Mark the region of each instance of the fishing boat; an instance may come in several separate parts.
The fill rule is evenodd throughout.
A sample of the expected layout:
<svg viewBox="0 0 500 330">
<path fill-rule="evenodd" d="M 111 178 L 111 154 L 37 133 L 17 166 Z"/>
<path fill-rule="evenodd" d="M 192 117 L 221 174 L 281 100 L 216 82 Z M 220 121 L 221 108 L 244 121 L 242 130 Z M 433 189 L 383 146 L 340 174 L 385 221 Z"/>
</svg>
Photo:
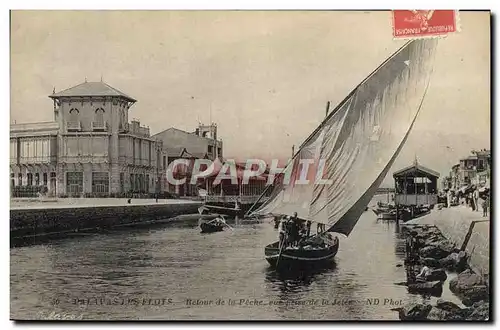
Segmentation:
<svg viewBox="0 0 500 330">
<path fill-rule="evenodd" d="M 209 221 L 208 221 L 201 219 L 200 218 L 199 226 L 202 234 L 203 233 L 210 233 L 219 232 L 223 231 L 225 227 L 227 227 L 226 221 L 225 220 L 223 216 L 219 216 L 214 219 Z"/>
<path fill-rule="evenodd" d="M 261 196 L 269 196 L 260 206 L 251 208 L 247 214 L 275 214 L 292 215 L 301 220 L 319 224 L 325 229 L 312 236 L 313 240 L 318 240 L 322 243 L 315 246 L 302 245 L 296 246 L 274 242 L 266 246 L 264 250 L 266 260 L 274 267 L 286 264 L 315 264 L 333 259 L 339 248 L 339 239 L 331 237 L 333 233 L 349 236 L 360 217 L 375 194 L 405 143 L 421 108 L 429 84 L 436 44 L 436 39 L 410 40 L 387 59 L 357 86 L 330 112 L 330 102 L 327 103 L 326 118 L 310 135 L 300 147 L 286 167 L 285 172 L 290 174 L 290 180 L 273 185 L 271 193 L 264 191 Z M 307 184 L 301 184 L 304 178 L 311 181 Z M 254 205 L 262 201 L 258 199 Z"/>
</svg>

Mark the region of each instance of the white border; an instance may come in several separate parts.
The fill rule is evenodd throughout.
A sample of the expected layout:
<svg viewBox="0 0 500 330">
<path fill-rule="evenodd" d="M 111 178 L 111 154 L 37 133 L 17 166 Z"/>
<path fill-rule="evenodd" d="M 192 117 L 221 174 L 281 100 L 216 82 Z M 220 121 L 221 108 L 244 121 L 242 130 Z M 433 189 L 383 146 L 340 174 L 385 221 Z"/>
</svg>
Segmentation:
<svg viewBox="0 0 500 330">
<path fill-rule="evenodd" d="M 434 0 L 408 1 L 358 1 L 354 0 L 337 2 L 313 0 L 303 1 L 284 1 L 280 2 L 267 0 L 239 1 L 196 1 L 192 0 L 178 1 L 168 1 L 161 4 L 150 0 L 133 1 L 129 0 L 116 1 L 90 0 L 73 3 L 66 1 L 18 1 L 8 0 L 2 2 L 0 33 L 3 46 L 1 52 L 1 73 L 0 78 L 2 82 L 2 108 L 0 121 L 7 128 L 1 132 L 8 132 L 10 107 L 9 102 L 9 9 L 255 9 L 345 9 L 411 9 L 415 8 L 446 9 L 491 9 L 498 14 L 500 1 L 490 0 L 468 0 L 442 1 L 438 3 Z M 9 321 L 9 274 L 9 245 L 8 240 L 9 224 L 9 202 L 7 156 L 2 164 L 4 175 L 0 176 L 2 191 L 2 201 L 4 205 L 3 229 L 4 235 L 2 253 L 3 264 L 6 271 L 2 272 L 2 279 L 1 283 L 4 287 L 1 294 L 2 329 L 15 327 L 13 323 Z M 274 324 L 270 325 L 254 324 L 249 327 L 268 328 L 298 326 L 303 327 L 308 325 Z M 43 324 L 39 325 L 24 325 L 22 329 L 28 329 L 41 327 L 51 329 L 57 325 L 51 324 Z M 104 329 L 104 325 L 93 325 L 77 324 L 80 329 Z M 350 324 L 334 324 L 336 328 L 344 329 L 362 327 L 362 325 Z M 6 135 L 1 143 L 2 155 L 9 155 Z M 167 326 L 174 328 L 194 328 L 199 326 L 184 324 L 177 325 L 167 324 Z M 128 326 L 136 328 L 150 328 L 152 324 L 143 324 L 133 323 Z M 105 327 L 122 328 L 123 324 L 107 323 Z M 464 326 L 480 328 L 481 324 L 469 325 L 453 324 L 458 327 Z M 59 327 L 68 328 L 76 324 L 62 323 Z M 414 324 L 404 324 L 405 328 L 419 326 Z M 495 123 L 497 128 L 500 128 L 500 124 L 497 117 Z M 496 85 L 493 95 L 498 94 L 498 85 Z M 494 263 L 498 265 L 498 251 Z M 500 197 L 496 193 L 495 202 Z M 152 325 L 159 328 L 162 324 Z M 498 41 L 498 32 L 494 41 Z M 324 327 L 333 325 L 323 324 Z M 494 156 L 498 150 L 494 149 Z M 500 227 L 497 223 L 497 232 Z M 228 326 L 237 326 L 232 323 Z M 495 282 L 497 290 L 499 285 Z M 497 291 L 494 297 L 498 297 Z"/>
</svg>

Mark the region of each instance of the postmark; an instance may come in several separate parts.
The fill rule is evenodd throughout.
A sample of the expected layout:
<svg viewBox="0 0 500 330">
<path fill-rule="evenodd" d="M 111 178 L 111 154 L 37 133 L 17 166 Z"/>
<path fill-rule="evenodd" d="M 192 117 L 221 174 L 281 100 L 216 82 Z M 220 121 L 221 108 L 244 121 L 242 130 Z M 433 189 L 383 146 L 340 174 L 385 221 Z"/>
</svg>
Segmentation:
<svg viewBox="0 0 500 330">
<path fill-rule="evenodd" d="M 458 11 L 452 10 L 394 10 L 392 13 L 392 19 L 393 37 L 396 39 L 416 39 L 438 37 L 442 37 L 459 31 L 459 16 Z"/>
</svg>

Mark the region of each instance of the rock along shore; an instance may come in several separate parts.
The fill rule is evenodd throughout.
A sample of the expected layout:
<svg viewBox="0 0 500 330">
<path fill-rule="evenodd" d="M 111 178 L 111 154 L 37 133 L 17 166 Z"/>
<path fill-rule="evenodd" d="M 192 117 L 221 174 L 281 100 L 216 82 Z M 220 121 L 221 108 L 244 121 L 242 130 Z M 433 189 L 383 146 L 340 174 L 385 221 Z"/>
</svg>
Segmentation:
<svg viewBox="0 0 500 330">
<path fill-rule="evenodd" d="M 427 304 L 410 304 L 393 310 L 398 312 L 400 320 L 430 320 L 434 321 L 457 320 L 488 320 L 490 311 L 489 304 L 489 283 L 482 277 L 473 272 L 468 263 L 469 258 L 466 252 L 444 237 L 437 227 L 426 225 L 415 225 L 410 227 L 403 227 L 403 232 L 407 238 L 411 234 L 416 244 L 413 257 L 408 255 L 405 264 L 407 275 L 407 282 L 399 283 L 408 287 L 409 292 L 440 297 L 442 292 L 443 284 L 447 277 L 446 271 L 455 272 L 459 275 L 449 281 L 449 289 L 459 298 L 466 307 L 462 308 L 452 302 L 439 299 L 435 305 Z M 418 277 L 424 267 L 427 267 L 427 275 Z"/>
</svg>

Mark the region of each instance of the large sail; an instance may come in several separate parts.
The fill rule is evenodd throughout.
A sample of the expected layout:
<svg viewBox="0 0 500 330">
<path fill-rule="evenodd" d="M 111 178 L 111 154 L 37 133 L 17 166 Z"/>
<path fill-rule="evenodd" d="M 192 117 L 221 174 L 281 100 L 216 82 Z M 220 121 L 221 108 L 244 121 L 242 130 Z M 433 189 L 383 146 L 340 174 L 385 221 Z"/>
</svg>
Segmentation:
<svg viewBox="0 0 500 330">
<path fill-rule="evenodd" d="M 410 41 L 388 59 L 359 85 L 349 95 L 325 120 L 304 144 L 288 167 L 292 174 L 290 183 L 277 186 L 270 199 L 253 213 L 262 214 L 292 214 L 296 211 L 299 218 L 327 224 L 330 231 L 349 235 L 360 216 L 372 198 L 402 148 L 419 112 L 429 83 L 437 40 L 432 39 Z M 316 173 L 309 184 L 299 184 L 296 180 L 301 174 L 300 160 L 315 159 L 314 171 L 319 171 L 318 178 L 331 179 L 330 184 L 315 184 Z"/>
</svg>

